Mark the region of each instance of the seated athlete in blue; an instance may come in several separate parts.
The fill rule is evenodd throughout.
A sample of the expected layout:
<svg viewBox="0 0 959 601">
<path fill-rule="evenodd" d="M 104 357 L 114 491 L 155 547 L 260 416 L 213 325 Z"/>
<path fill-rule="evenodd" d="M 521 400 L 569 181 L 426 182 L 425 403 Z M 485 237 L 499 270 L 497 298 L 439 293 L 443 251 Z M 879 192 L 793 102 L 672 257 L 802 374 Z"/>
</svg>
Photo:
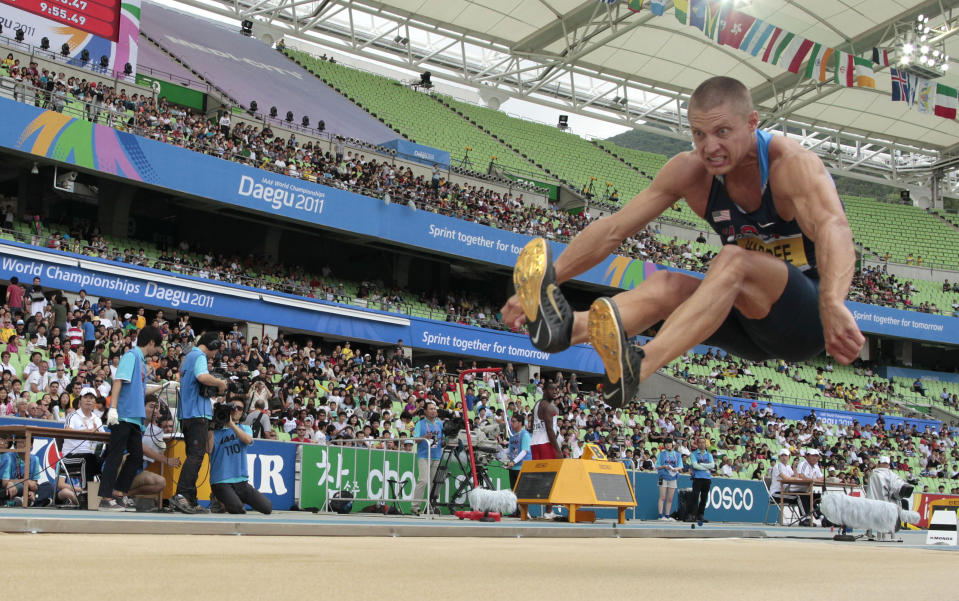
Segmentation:
<svg viewBox="0 0 959 601">
<path fill-rule="evenodd" d="M 620 406 L 636 398 L 640 382 L 700 342 L 751 360 L 775 358 L 799 362 L 826 351 L 839 362 L 848 365 L 858 356 L 865 339 L 844 303 L 854 270 L 855 257 L 852 234 L 834 184 L 820 159 L 794 140 L 758 131 L 758 117 L 747 88 L 734 78 L 714 77 L 701 84 L 690 97 L 688 114 L 695 150 L 677 155 L 663 167 L 649 187 L 613 215 L 595 221 L 577 235 L 553 264 L 547 241 L 535 238 L 521 251 L 513 274 L 517 292 L 502 308 L 503 320 L 517 329 L 526 321 L 534 346 L 551 353 L 588 341 L 601 356 L 607 374 L 603 393 L 609 405 Z M 573 312 L 557 286 L 597 265 L 618 249 L 623 240 L 639 231 L 681 198 L 721 236 L 724 245 L 702 279 L 679 273 L 658 270 L 634 289 L 594 301 L 588 312 Z M 657 335 L 643 347 L 630 344 L 627 339 L 665 320 Z"/>
</svg>

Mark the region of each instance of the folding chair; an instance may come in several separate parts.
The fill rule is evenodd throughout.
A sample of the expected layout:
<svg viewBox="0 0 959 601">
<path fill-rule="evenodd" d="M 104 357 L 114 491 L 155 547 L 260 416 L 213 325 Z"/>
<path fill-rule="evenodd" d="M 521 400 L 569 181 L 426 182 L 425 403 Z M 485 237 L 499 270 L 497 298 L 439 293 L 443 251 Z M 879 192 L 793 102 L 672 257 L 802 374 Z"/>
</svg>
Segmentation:
<svg viewBox="0 0 959 601">
<path fill-rule="evenodd" d="M 60 460 L 57 472 L 57 480 L 61 473 L 65 476 L 67 480 L 73 487 L 73 491 L 78 501 L 78 505 L 75 509 L 79 509 L 87 506 L 87 496 L 86 463 L 85 459 L 81 457 L 64 457 Z M 79 478 L 80 482 L 84 484 L 78 490 L 72 483 L 75 478 Z M 56 497 L 57 486 L 54 482 L 54 497 Z"/>
<path fill-rule="evenodd" d="M 768 496 L 768 502 L 763 524 L 771 524 L 768 520 L 769 512 L 772 507 L 776 507 L 782 516 L 782 524 L 786 526 L 793 526 L 799 523 L 805 516 L 805 512 L 796 495 L 783 494 L 781 493 L 778 501 L 770 491 L 771 487 L 771 477 L 764 477 L 763 480 Z M 787 518 L 786 509 L 792 510 L 792 517 Z"/>
</svg>

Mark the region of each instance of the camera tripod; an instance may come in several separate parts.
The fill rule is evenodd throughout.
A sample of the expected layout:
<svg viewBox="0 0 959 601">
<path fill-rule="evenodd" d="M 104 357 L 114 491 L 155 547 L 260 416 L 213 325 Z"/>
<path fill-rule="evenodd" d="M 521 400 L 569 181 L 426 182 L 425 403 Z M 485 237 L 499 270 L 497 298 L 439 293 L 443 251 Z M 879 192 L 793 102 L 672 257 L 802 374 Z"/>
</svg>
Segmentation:
<svg viewBox="0 0 959 601">
<path fill-rule="evenodd" d="M 459 503 L 455 501 L 462 496 L 465 500 L 466 495 L 473 487 L 473 482 L 469 476 L 471 470 L 468 458 L 465 462 L 462 457 L 465 453 L 465 449 L 459 444 L 445 446 L 435 476 L 431 485 L 430 503 L 434 509 L 445 508 L 451 512 L 468 506 L 467 502 Z M 458 466 L 464 476 L 449 497 L 449 501 L 444 503 L 438 503 L 439 490 L 447 480 L 451 463 Z M 492 490 L 494 486 L 486 471 L 485 466 L 476 461 L 476 475 L 479 480 L 481 487 Z"/>
</svg>

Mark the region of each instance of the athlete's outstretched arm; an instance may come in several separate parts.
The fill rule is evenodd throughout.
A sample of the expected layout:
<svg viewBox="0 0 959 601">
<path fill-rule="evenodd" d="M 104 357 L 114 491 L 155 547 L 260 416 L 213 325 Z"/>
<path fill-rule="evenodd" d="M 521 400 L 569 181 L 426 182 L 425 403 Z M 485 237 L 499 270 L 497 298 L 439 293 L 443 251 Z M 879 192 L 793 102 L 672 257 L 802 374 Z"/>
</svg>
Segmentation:
<svg viewBox="0 0 959 601">
<path fill-rule="evenodd" d="M 583 273 L 601 262 L 614 252 L 625 239 L 635 234 L 660 215 L 681 197 L 685 182 L 689 177 L 689 159 L 684 153 L 672 159 L 662 168 L 648 188 L 641 192 L 615 214 L 592 222 L 577 235 L 555 261 L 555 266 L 558 283 L 564 282 Z"/>
<path fill-rule="evenodd" d="M 681 197 L 686 184 L 692 176 L 690 170 L 695 168 L 687 153 L 683 153 L 670 160 L 660 171 L 649 187 L 641 192 L 615 214 L 592 222 L 572 240 L 555 262 L 555 266 L 558 283 L 566 281 L 588 270 L 601 262 L 619 247 L 626 238 L 633 235 L 661 214 Z M 519 328 L 526 320 L 518 296 L 513 294 L 501 310 L 503 322 L 513 328 Z"/>
<path fill-rule="evenodd" d="M 852 233 L 834 185 L 820 159 L 809 151 L 799 151 L 784 157 L 771 176 L 774 197 L 780 195 L 790 200 L 794 208 L 796 218 L 802 230 L 816 245 L 817 266 L 820 277 L 820 312 L 827 352 L 842 364 L 849 364 L 857 358 L 865 340 L 845 303 L 855 268 L 855 252 Z"/>
</svg>

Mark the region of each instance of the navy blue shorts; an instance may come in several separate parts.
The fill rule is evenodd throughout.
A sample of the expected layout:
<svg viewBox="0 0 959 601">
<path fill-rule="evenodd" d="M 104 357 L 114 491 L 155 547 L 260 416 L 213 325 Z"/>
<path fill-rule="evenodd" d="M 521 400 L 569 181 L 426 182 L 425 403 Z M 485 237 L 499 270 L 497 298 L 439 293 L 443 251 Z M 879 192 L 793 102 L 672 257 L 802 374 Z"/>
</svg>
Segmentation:
<svg viewBox="0 0 959 601">
<path fill-rule="evenodd" d="M 781 359 L 792 362 L 807 360 L 825 351 L 825 344 L 819 312 L 819 281 L 806 276 L 796 267 L 787 263 L 788 273 L 787 284 L 780 298 L 772 307 L 768 315 L 761 319 L 747 319 L 738 309 L 733 308 L 730 314 L 716 332 L 702 344 L 718 347 L 736 356 L 755 361 L 770 359 Z"/>
</svg>

